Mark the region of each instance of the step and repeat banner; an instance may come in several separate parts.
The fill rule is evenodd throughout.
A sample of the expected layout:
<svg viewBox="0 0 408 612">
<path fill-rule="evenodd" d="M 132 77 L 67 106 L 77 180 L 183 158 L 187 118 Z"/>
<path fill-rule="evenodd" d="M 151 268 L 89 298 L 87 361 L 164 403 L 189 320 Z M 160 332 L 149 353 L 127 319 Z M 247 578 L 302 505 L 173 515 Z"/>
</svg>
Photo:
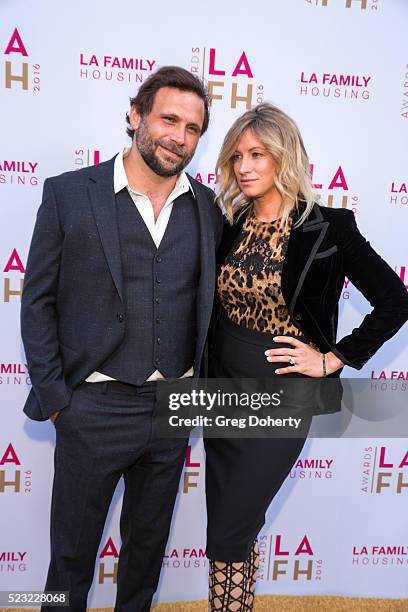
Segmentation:
<svg viewBox="0 0 408 612">
<path fill-rule="evenodd" d="M 51 422 L 30 422 L 21 411 L 31 384 L 19 333 L 19 312 L 28 248 L 45 177 L 105 161 L 130 142 L 125 133 L 125 116 L 130 99 L 149 74 L 162 65 L 179 64 L 205 80 L 213 98 L 210 129 L 201 141 L 188 171 L 198 180 L 216 190 L 215 162 L 224 134 L 235 118 L 257 103 L 271 100 L 297 120 L 309 153 L 313 183 L 327 206 L 354 211 L 360 230 L 408 285 L 407 223 L 408 219 L 408 51 L 406 40 L 408 5 L 404 0 L 269 0 L 201 3 L 190 1 L 144 3 L 99 1 L 59 3 L 48 0 L 3 0 L 0 9 L 0 94 L 1 98 L 0 207 L 0 411 L 0 589 L 43 589 L 49 555 L 49 511 L 53 470 L 54 430 Z M 310 439 L 271 507 L 259 540 L 261 554 L 258 593 L 324 594 L 382 597 L 408 597 L 408 529 L 406 519 L 408 492 L 408 442 L 403 438 Z M 191 439 L 180 486 L 171 535 L 164 559 L 158 601 L 206 598 L 208 562 L 205 555 L 204 457 L 200 438 Z M 406 390 L 408 378 L 408 330 L 403 328 L 360 372 L 345 369 L 344 376 L 369 378 L 373 395 L 385 394 L 392 403 L 392 391 Z M 123 488 L 117 488 L 100 546 L 89 604 L 93 608 L 113 605 L 120 540 L 118 523 Z M 346 279 L 341 298 L 339 337 L 349 332 L 372 307 Z"/>
</svg>

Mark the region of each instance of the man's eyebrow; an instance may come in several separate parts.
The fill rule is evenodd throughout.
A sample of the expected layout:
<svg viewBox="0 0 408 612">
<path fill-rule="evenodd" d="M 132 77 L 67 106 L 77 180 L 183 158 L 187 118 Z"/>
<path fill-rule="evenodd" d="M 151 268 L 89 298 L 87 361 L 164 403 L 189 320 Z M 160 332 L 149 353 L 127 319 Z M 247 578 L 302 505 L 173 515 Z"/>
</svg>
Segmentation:
<svg viewBox="0 0 408 612">
<path fill-rule="evenodd" d="M 160 114 L 160 117 L 166 118 L 166 117 L 174 119 L 180 120 L 180 118 L 177 114 L 171 113 L 165 113 L 165 112 Z M 195 122 L 191 121 L 193 122 L 188 122 L 188 124 L 187 125 L 196 127 L 197 129 L 201 131 L 201 126 Z"/>
</svg>

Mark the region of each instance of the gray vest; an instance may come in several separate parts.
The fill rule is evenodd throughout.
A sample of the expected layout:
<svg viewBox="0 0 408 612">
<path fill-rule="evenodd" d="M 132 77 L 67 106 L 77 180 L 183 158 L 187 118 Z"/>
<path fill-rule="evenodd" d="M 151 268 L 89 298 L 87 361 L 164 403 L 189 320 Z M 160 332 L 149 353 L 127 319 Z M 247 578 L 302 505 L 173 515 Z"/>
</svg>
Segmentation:
<svg viewBox="0 0 408 612">
<path fill-rule="evenodd" d="M 167 378 L 179 377 L 194 364 L 196 332 L 196 296 L 200 272 L 200 245 L 199 220 L 196 201 L 190 191 L 178 197 L 175 201 L 165 233 L 158 249 L 126 188 L 116 195 L 123 280 L 125 312 L 125 337 L 121 345 L 98 370 L 103 373 L 123 382 L 140 385 L 157 369 Z"/>
</svg>

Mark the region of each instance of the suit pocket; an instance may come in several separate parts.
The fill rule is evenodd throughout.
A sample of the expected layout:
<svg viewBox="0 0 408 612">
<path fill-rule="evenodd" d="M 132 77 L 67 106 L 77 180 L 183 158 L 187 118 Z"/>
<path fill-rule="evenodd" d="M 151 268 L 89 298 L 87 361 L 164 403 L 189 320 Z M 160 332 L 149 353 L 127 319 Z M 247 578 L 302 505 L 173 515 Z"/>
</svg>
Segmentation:
<svg viewBox="0 0 408 612">
<path fill-rule="evenodd" d="M 77 399 L 77 391 L 75 388 L 72 392 L 69 404 L 62 409 L 56 419 L 54 423 L 55 429 L 57 429 L 63 426 L 64 430 L 77 423 L 78 420 L 75 414 L 73 420 L 71 417 L 73 412 L 73 408 Z"/>
</svg>

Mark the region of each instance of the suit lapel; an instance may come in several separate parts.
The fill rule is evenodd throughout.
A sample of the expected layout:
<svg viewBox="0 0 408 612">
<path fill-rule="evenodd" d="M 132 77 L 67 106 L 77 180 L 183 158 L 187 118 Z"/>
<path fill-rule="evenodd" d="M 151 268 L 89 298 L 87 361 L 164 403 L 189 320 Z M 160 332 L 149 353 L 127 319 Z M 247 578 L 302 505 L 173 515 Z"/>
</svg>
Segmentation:
<svg viewBox="0 0 408 612">
<path fill-rule="evenodd" d="M 299 227 L 292 227 L 291 233 L 282 272 L 282 290 L 283 296 L 291 314 L 293 314 L 296 303 L 307 273 L 318 250 L 326 234 L 330 222 L 325 221 L 317 205 L 315 205 L 305 222 Z M 296 211 L 293 222 L 294 226 L 300 215 L 302 209 Z"/>
<path fill-rule="evenodd" d="M 89 194 L 96 223 L 109 268 L 116 288 L 120 298 L 123 302 L 122 285 L 122 272 L 119 237 L 117 221 L 117 217 L 116 202 L 113 185 L 114 159 L 94 167 L 94 171 L 90 177 L 89 184 Z"/>
<path fill-rule="evenodd" d="M 213 303 L 215 287 L 215 243 L 213 221 L 210 211 L 210 203 L 204 194 L 195 185 L 193 180 L 189 180 L 191 185 L 196 199 L 199 217 L 200 231 L 200 245 L 201 271 L 197 297 L 197 310 L 198 332 L 197 344 L 198 350 L 203 348 L 205 339 L 206 331 L 208 327 L 211 315 Z M 200 359 L 200 354 L 196 357 Z"/>
</svg>

